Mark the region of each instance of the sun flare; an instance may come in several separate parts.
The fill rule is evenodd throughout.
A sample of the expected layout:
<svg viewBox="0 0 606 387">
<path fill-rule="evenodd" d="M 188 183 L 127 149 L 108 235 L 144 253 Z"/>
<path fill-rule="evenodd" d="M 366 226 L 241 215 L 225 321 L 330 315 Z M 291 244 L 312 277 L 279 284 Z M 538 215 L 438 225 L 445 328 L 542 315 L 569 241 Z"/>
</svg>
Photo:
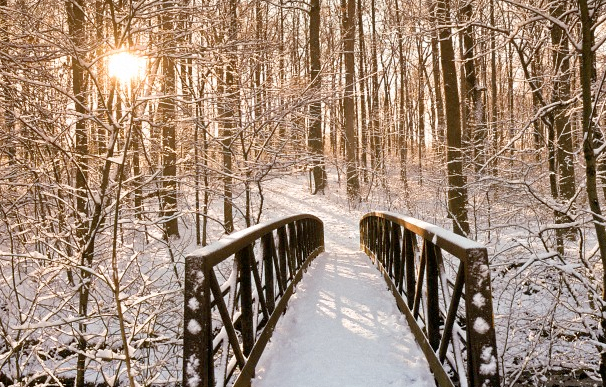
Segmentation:
<svg viewBox="0 0 606 387">
<path fill-rule="evenodd" d="M 120 52 L 109 57 L 108 62 L 108 70 L 111 77 L 117 78 L 120 82 L 125 83 L 143 76 L 145 69 L 146 62 L 144 58 L 132 54 L 127 52 Z"/>
</svg>

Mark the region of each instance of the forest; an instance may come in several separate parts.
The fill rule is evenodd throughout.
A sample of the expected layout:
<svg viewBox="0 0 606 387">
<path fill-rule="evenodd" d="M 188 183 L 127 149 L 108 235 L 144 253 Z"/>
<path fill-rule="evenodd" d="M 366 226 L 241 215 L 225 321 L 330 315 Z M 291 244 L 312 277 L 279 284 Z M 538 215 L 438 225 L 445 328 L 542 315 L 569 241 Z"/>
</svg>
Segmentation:
<svg viewBox="0 0 606 387">
<path fill-rule="evenodd" d="M 606 381 L 606 189 L 606 91 L 605 6 L 600 0 L 0 0 L 0 386 L 54 385 L 93 386 L 180 385 L 182 374 L 183 263 L 185 255 L 230 233 L 269 219 L 267 184 L 289 184 L 295 176 L 307 189 L 300 196 L 327 195 L 340 186 L 348 209 L 386 209 L 435 223 L 488 246 L 490 260 L 501 378 L 503 386 L 534 385 L 572 377 L 595 383 Z"/>
</svg>

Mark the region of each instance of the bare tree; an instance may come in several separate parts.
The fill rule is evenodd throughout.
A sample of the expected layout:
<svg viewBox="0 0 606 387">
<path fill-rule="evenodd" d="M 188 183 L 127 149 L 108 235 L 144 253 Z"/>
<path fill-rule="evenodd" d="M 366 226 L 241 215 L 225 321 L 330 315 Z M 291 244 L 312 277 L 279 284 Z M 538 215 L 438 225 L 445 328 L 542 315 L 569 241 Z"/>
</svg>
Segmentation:
<svg viewBox="0 0 606 387">
<path fill-rule="evenodd" d="M 446 119 L 447 160 L 448 180 L 448 211 L 453 220 L 453 228 L 456 233 L 462 235 L 468 235 L 470 230 L 467 215 L 467 197 L 466 180 L 463 174 L 463 166 L 461 150 L 461 120 L 459 106 L 460 102 L 458 92 L 458 86 L 454 52 L 450 27 L 450 5 L 449 0 L 437 0 L 437 19 L 440 25 L 439 35 L 441 63 L 443 77 Z"/>
<path fill-rule="evenodd" d="M 162 171 L 163 179 L 161 201 L 161 214 L 164 219 L 166 238 L 179 237 L 177 210 L 177 184 L 176 177 L 177 167 L 175 115 L 176 77 L 175 70 L 174 47 L 176 43 L 173 33 L 175 26 L 173 15 L 177 6 L 173 0 L 163 0 L 161 6 L 163 11 L 160 17 L 162 34 L 165 41 L 164 53 L 162 57 L 162 70 L 163 74 L 162 85 L 162 97 L 158 105 L 158 113 L 161 118 L 162 146 Z"/>
<path fill-rule="evenodd" d="M 315 192 L 324 192 L 326 181 L 325 175 L 326 175 L 324 159 L 324 145 L 322 133 L 322 110 L 320 97 L 321 95 L 321 64 L 320 59 L 321 55 L 320 44 L 321 0 L 311 0 L 310 4 L 309 19 L 309 41 L 311 90 L 312 90 L 314 100 L 310 105 L 309 111 L 310 115 L 310 120 L 308 140 L 309 146 L 314 157 L 313 164 L 313 175 Z"/>
<path fill-rule="evenodd" d="M 343 39 L 345 70 L 345 90 L 343 98 L 343 105 L 345 120 L 345 126 L 344 131 L 347 189 L 349 199 L 355 204 L 359 199 L 359 180 L 355 156 L 355 150 L 357 146 L 355 141 L 356 115 L 356 107 L 354 90 L 355 74 L 355 55 L 354 57 L 355 45 L 356 5 L 355 0 L 347 0 L 347 8 L 343 10 Z"/>
<path fill-rule="evenodd" d="M 596 127 L 594 121 L 594 97 L 592 85 L 594 78 L 594 32 L 595 22 L 590 13 L 588 0 L 577 0 L 580 13 L 581 37 L 581 58 L 579 64 L 581 83 L 582 107 L 583 151 L 585 161 L 586 191 L 596 233 L 602 267 L 602 300 L 606 300 L 606 228 L 597 187 L 597 161 L 595 145 L 595 135 Z M 600 366 L 599 371 L 604 385 L 606 385 L 606 352 L 603 347 L 606 342 L 605 330 L 606 326 L 606 309 L 603 302 L 599 312 L 601 316 L 600 321 L 599 339 L 600 345 Z"/>
<path fill-rule="evenodd" d="M 84 117 L 87 112 L 86 104 L 85 71 L 81 63 L 82 59 L 77 52 L 85 46 L 86 38 L 84 26 L 85 20 L 84 8 L 86 3 L 82 0 L 73 0 L 66 3 L 69 30 L 74 46 L 75 55 L 71 56 L 72 89 L 75 100 L 75 111 L 77 115 L 75 127 L 75 144 L 77 161 L 75 185 L 76 195 L 76 207 L 77 215 L 80 219 L 77 235 L 80 248 L 80 264 L 83 268 L 81 272 L 82 282 L 79 293 L 79 315 L 86 319 L 88 312 L 88 305 L 90 290 L 90 275 L 87 269 L 92 265 L 94 250 L 94 240 L 87 235 L 89 230 L 87 200 L 88 194 L 87 190 L 88 176 L 88 135 Z M 85 364 L 86 358 L 84 354 L 87 344 L 85 336 L 86 330 L 86 324 L 79 324 L 80 334 L 78 338 L 78 347 L 81 352 L 78 356 L 76 379 L 76 387 L 84 387 Z"/>
</svg>

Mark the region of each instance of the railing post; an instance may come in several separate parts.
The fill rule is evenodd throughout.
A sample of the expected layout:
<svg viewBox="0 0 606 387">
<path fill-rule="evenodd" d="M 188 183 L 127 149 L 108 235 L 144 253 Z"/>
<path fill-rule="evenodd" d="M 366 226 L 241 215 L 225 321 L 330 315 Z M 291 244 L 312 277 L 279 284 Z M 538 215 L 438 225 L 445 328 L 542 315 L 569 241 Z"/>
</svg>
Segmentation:
<svg viewBox="0 0 606 387">
<path fill-rule="evenodd" d="M 316 229 L 317 231 L 316 225 L 314 221 L 310 219 L 309 221 L 310 235 L 310 252 L 314 251 L 318 241 L 316 237 Z"/>
<path fill-rule="evenodd" d="M 413 314 L 415 319 L 419 317 L 420 309 L 422 301 L 423 289 L 423 285 L 427 262 L 426 261 L 426 244 L 423 242 L 418 271 L 418 276 L 416 282 L 416 287 L 414 295 Z"/>
<path fill-rule="evenodd" d="M 301 264 L 303 263 L 304 259 L 304 257 L 306 257 L 308 253 L 308 248 L 309 236 L 307 232 L 307 220 L 302 220 L 301 223 L 301 233 L 302 239 L 301 237 L 302 245 Z"/>
<path fill-rule="evenodd" d="M 404 231 L 405 274 L 406 276 L 406 293 L 408 306 L 412 311 L 414 304 L 414 300 L 416 287 L 415 274 L 415 258 L 414 243 L 413 239 L 414 237 L 412 232 L 406 229 Z"/>
<path fill-rule="evenodd" d="M 184 387 L 214 387 L 213 345 L 212 340 L 211 295 L 209 269 L 204 264 L 204 258 L 192 257 L 187 257 L 185 263 L 184 314 L 183 363 L 183 375 Z"/>
<path fill-rule="evenodd" d="M 397 266 L 396 259 L 397 259 L 396 254 L 396 240 L 394 235 L 396 228 L 400 228 L 397 224 L 392 222 L 390 226 L 389 233 L 389 257 L 390 265 L 389 271 L 390 277 L 393 277 L 397 269 L 396 266 Z"/>
<path fill-rule="evenodd" d="M 379 234 L 377 250 L 378 250 L 378 259 L 384 266 L 384 253 L 385 249 L 384 240 L 384 236 L 385 220 L 381 217 L 379 220 L 379 226 L 378 230 Z"/>
<path fill-rule="evenodd" d="M 286 232 L 284 227 L 277 228 L 278 245 L 277 249 L 279 266 L 280 268 L 280 279 L 283 285 L 286 286 L 288 277 L 287 273 L 289 269 L 287 265 L 286 244 Z"/>
<path fill-rule="evenodd" d="M 392 269 L 392 248 L 391 241 L 392 225 L 391 221 L 386 220 L 385 227 L 385 234 L 384 238 L 385 248 L 385 260 L 387 272 L 391 276 L 393 272 Z"/>
<path fill-rule="evenodd" d="M 322 252 L 325 250 L 324 231 L 324 227 L 322 222 L 316 221 L 317 231 L 318 247 L 320 247 Z"/>
<path fill-rule="evenodd" d="M 424 242 L 425 246 L 424 249 L 426 256 L 426 268 L 427 274 L 426 278 L 427 290 L 427 314 L 426 318 L 427 322 L 427 332 L 430 345 L 435 352 L 438 349 L 440 341 L 440 320 L 439 297 L 439 290 L 438 286 L 439 280 L 439 269 L 435 249 L 437 247 L 430 242 L 425 240 Z"/>
<path fill-rule="evenodd" d="M 375 259 L 380 262 L 380 255 L 381 251 L 380 244 L 381 229 L 380 224 L 381 219 L 379 218 L 373 218 L 373 232 L 372 251 L 375 255 Z"/>
<path fill-rule="evenodd" d="M 469 250 L 465 265 L 465 290 L 467 323 L 468 371 L 471 386 L 489 386 L 494 387 L 500 385 L 500 379 L 497 371 L 498 367 L 493 313 L 490 274 L 486 248 Z"/>
<path fill-rule="evenodd" d="M 383 248 L 382 244 L 383 228 L 383 219 L 381 218 L 377 218 L 376 222 L 376 230 L 377 234 L 376 243 L 376 251 L 375 249 L 377 260 L 382 263 L 382 256 Z"/>
<path fill-rule="evenodd" d="M 254 259 L 253 246 L 249 244 L 249 246 L 236 253 L 236 260 L 237 260 L 240 277 L 240 301 L 241 319 L 243 347 L 243 352 L 245 356 L 249 356 L 254 344 L 254 330 L 253 319 L 254 315 L 253 311 L 252 290 L 251 265 L 254 264 Z"/>
<path fill-rule="evenodd" d="M 381 249 L 381 226 L 382 222 L 380 218 L 376 218 L 375 221 L 375 246 L 374 251 L 378 261 L 380 261 Z"/>
<path fill-rule="evenodd" d="M 297 237 L 299 250 L 299 258 L 298 265 L 302 265 L 301 264 L 305 255 L 306 249 L 306 241 L 305 224 L 305 220 L 300 220 L 298 223 L 297 233 Z"/>
<path fill-rule="evenodd" d="M 364 246 L 367 246 L 366 239 L 366 235 L 367 231 L 366 226 L 366 218 L 364 218 L 360 221 L 359 230 L 359 238 L 360 248 L 363 252 L 364 250 Z"/>
<path fill-rule="evenodd" d="M 374 242 L 373 234 L 374 230 L 373 223 L 373 218 L 366 218 L 365 220 L 366 222 L 366 226 L 365 224 L 366 230 L 366 239 L 364 242 L 369 251 L 371 251 L 374 253 Z"/>
<path fill-rule="evenodd" d="M 296 272 L 297 262 L 297 256 L 296 258 L 297 252 L 296 247 L 297 243 L 296 232 L 296 225 L 293 221 L 293 223 L 288 224 L 288 233 L 289 237 L 288 240 L 288 249 L 289 255 L 288 257 L 291 270 L 291 276 L 295 274 L 292 273 Z"/>
<path fill-rule="evenodd" d="M 377 261 L 380 257 L 379 258 L 380 251 L 379 247 L 380 225 L 380 219 L 375 217 L 374 217 L 370 219 L 372 224 L 371 231 L 372 229 L 371 234 L 372 238 L 371 243 L 371 250 L 374 254 Z"/>
<path fill-rule="evenodd" d="M 367 221 L 367 245 L 370 251 L 371 251 L 376 254 L 376 222 L 375 218 L 368 218 Z"/>
<path fill-rule="evenodd" d="M 261 244 L 263 264 L 264 268 L 265 280 L 265 298 L 269 314 L 273 313 L 275 306 L 275 293 L 274 276 L 272 254 L 271 247 L 272 249 L 271 238 L 273 238 L 272 232 L 261 237 Z"/>
<path fill-rule="evenodd" d="M 315 228 L 313 223 L 311 220 L 307 220 L 306 224 L 307 242 L 308 249 L 308 253 L 310 253 L 314 250 L 315 240 Z"/>
<path fill-rule="evenodd" d="M 304 249 L 303 250 L 304 238 L 303 233 L 302 222 L 301 221 L 297 221 L 295 222 L 296 234 L 296 241 L 295 246 L 297 267 L 298 267 L 302 264 L 302 260 Z"/>
<path fill-rule="evenodd" d="M 385 267 L 390 277 L 393 273 L 392 268 L 392 253 L 391 238 L 392 222 L 386 220 L 385 225 L 384 239 L 385 253 Z"/>
<path fill-rule="evenodd" d="M 396 280 L 395 284 L 398 288 L 399 293 L 401 294 L 403 289 L 403 282 L 404 266 L 402 250 L 401 225 L 396 224 L 392 230 L 392 237 L 394 260 L 394 268 Z"/>
</svg>

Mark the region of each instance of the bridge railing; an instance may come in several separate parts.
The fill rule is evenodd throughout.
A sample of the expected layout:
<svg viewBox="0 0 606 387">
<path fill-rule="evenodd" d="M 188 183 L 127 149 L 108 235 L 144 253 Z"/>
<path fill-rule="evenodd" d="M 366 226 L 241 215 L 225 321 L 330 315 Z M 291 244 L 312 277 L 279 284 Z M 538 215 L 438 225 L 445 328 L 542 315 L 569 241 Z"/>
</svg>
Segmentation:
<svg viewBox="0 0 606 387">
<path fill-rule="evenodd" d="M 388 212 L 373 212 L 365 215 L 360 222 L 360 247 L 367 253 L 382 272 L 427 359 L 439 386 L 500 386 L 492 305 L 491 283 L 486 248 L 480 244 L 431 224 L 410 217 Z"/>
<path fill-rule="evenodd" d="M 186 257 L 185 264 L 184 335 L 183 387 L 238 386 L 248 386 L 254 375 L 254 369 L 279 317 L 283 312 L 296 284 L 309 264 L 324 248 L 323 222 L 314 215 L 301 214 L 254 226 L 233 234 Z"/>
</svg>

